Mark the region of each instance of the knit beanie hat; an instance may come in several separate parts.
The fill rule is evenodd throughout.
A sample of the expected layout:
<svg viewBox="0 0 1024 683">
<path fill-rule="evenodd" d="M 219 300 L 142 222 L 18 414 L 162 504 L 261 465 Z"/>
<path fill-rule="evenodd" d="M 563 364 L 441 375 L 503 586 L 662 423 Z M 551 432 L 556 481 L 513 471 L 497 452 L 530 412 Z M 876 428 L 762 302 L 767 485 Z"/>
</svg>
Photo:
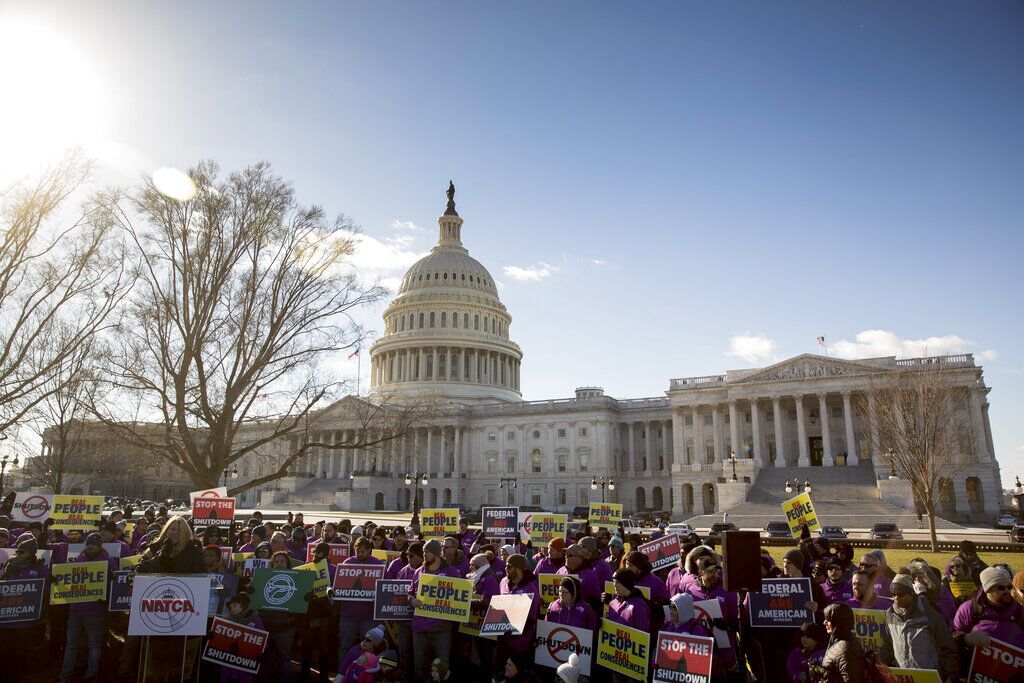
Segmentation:
<svg viewBox="0 0 1024 683">
<path fill-rule="evenodd" d="M 504 551 L 511 555 L 512 554 L 513 554 L 515 549 L 512 545 L 508 544 L 507 544 L 500 546 L 499 551 Z"/>
<path fill-rule="evenodd" d="M 581 585 L 578 579 L 571 576 L 567 576 L 560 581 L 559 586 L 561 588 L 566 588 L 573 596 L 574 602 L 579 598 L 581 590 Z"/>
<path fill-rule="evenodd" d="M 804 635 L 813 639 L 819 647 L 825 644 L 828 640 L 828 635 L 823 625 L 811 623 L 804 623 L 800 628 L 801 635 Z"/>
<path fill-rule="evenodd" d="M 18 549 L 23 550 L 34 556 L 38 550 L 38 544 L 35 538 L 29 534 L 26 534 L 20 541 L 17 546 Z M 95 535 L 98 539 L 98 534 L 90 534 Z M 99 545 L 103 545 L 100 542 Z"/>
<path fill-rule="evenodd" d="M 435 539 L 431 539 L 424 544 L 423 549 L 425 553 L 429 553 L 435 556 L 441 556 L 442 552 L 442 547 L 439 541 Z"/>
<path fill-rule="evenodd" d="M 798 549 L 791 549 L 784 554 L 784 561 L 788 561 L 797 566 L 803 568 L 805 563 L 805 555 Z"/>
<path fill-rule="evenodd" d="M 565 539 L 561 537 L 558 537 L 551 540 L 548 545 L 549 550 L 555 550 L 559 552 L 563 552 L 565 548 Z"/>
<path fill-rule="evenodd" d="M 365 634 L 365 638 L 373 642 L 376 647 L 384 640 L 384 631 L 383 627 L 379 626 L 370 630 Z"/>
<path fill-rule="evenodd" d="M 578 656 L 574 653 L 571 653 L 567 662 L 559 665 L 556 671 L 558 678 L 567 683 L 577 683 L 580 675 L 580 665 Z"/>
<path fill-rule="evenodd" d="M 506 564 L 507 567 L 514 567 L 519 569 L 524 572 L 528 570 L 528 563 L 526 557 L 520 554 L 513 554 L 508 557 Z"/>
<path fill-rule="evenodd" d="M 263 541 L 257 545 L 255 549 L 255 553 L 259 553 L 262 549 L 268 552 L 272 552 L 272 548 L 271 544 L 267 541 Z"/>
<path fill-rule="evenodd" d="M 694 604 L 694 595 L 687 593 L 682 594 L 677 594 L 670 598 L 671 603 L 679 613 L 680 623 L 684 623 L 693 619 L 695 615 Z"/>
<path fill-rule="evenodd" d="M 102 547 L 102 539 L 99 533 L 93 532 L 86 537 L 85 541 L 85 545 L 96 545 Z"/>
<path fill-rule="evenodd" d="M 891 591 L 894 595 L 899 592 L 914 593 L 914 583 L 912 575 L 908 574 L 898 573 L 893 578 L 891 582 Z"/>
<path fill-rule="evenodd" d="M 622 538 L 618 535 L 614 535 L 609 542 L 609 547 L 613 547 L 624 548 L 624 544 Z"/>
<path fill-rule="evenodd" d="M 387 650 L 379 656 L 378 660 L 379 666 L 388 666 L 392 668 L 397 668 L 398 664 L 398 653 L 394 650 Z"/>
<path fill-rule="evenodd" d="M 990 567 L 982 571 L 980 577 L 982 588 L 987 592 L 994 586 L 1003 583 L 1011 583 L 1012 580 L 1009 574 L 1000 568 Z"/>
<path fill-rule="evenodd" d="M 589 536 L 584 536 L 578 540 L 578 544 L 592 554 L 597 552 L 598 546 L 596 538 Z"/>
<path fill-rule="evenodd" d="M 266 540 L 267 536 L 267 531 L 266 527 L 262 525 L 260 525 L 253 527 L 251 535 L 261 540 Z"/>
<path fill-rule="evenodd" d="M 240 605 L 244 612 L 250 605 L 250 598 L 248 594 L 244 592 L 239 592 L 230 599 L 227 604 L 229 605 L 233 603 Z"/>
<path fill-rule="evenodd" d="M 613 576 L 613 580 L 619 582 L 629 590 L 632 591 L 635 587 L 637 579 L 636 574 L 627 569 L 618 569 Z"/>
<path fill-rule="evenodd" d="M 448 672 L 449 668 L 449 664 L 446 659 L 440 658 L 435 658 L 431 663 L 431 668 L 435 668 L 440 672 L 440 677 L 443 678 Z"/>
<path fill-rule="evenodd" d="M 968 555 L 972 555 L 976 554 L 976 546 L 974 542 L 966 539 L 960 542 L 960 550 L 962 554 Z"/>
<path fill-rule="evenodd" d="M 567 557 L 570 556 L 585 557 L 585 550 L 581 545 L 577 544 L 572 544 L 565 549 L 564 553 Z"/>
</svg>

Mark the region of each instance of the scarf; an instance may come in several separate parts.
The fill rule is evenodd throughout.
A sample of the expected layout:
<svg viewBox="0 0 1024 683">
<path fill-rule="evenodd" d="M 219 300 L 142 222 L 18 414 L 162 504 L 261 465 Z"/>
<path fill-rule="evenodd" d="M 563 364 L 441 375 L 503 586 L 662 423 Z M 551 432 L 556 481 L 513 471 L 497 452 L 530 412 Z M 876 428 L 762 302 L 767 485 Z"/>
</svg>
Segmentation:
<svg viewBox="0 0 1024 683">
<path fill-rule="evenodd" d="M 473 588 L 475 589 L 478 582 L 490 569 L 490 564 L 485 562 L 482 566 L 471 572 L 466 575 L 466 578 L 471 579 L 473 584 Z"/>
<path fill-rule="evenodd" d="M 37 559 L 35 555 L 31 554 L 22 559 L 17 555 L 12 556 L 5 566 L 3 573 L 3 579 L 13 576 L 22 570 L 34 565 Z"/>
</svg>

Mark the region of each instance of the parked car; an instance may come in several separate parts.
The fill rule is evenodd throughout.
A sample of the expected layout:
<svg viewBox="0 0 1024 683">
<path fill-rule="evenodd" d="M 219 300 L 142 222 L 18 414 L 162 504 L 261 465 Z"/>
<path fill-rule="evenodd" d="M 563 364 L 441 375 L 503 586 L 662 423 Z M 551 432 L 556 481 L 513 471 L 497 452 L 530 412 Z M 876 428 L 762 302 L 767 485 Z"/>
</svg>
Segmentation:
<svg viewBox="0 0 1024 683">
<path fill-rule="evenodd" d="M 690 524 L 682 522 L 668 524 L 666 531 L 669 533 L 674 533 L 681 537 L 685 537 L 691 534 L 695 534 L 696 531 Z"/>
<path fill-rule="evenodd" d="M 842 527 L 834 526 L 829 526 L 825 527 L 822 527 L 819 533 L 819 537 L 829 539 L 844 539 L 848 538 L 848 534 Z"/>
<path fill-rule="evenodd" d="M 902 530 L 894 523 L 875 523 L 870 532 L 870 538 L 873 540 L 903 540 L 903 535 Z"/>
<path fill-rule="evenodd" d="M 476 525 L 482 523 L 482 514 L 479 508 L 474 509 L 462 504 L 453 504 L 452 507 L 457 508 L 461 519 L 465 519 L 470 525 Z"/>
<path fill-rule="evenodd" d="M 788 523 L 783 521 L 770 521 L 765 526 L 762 533 L 769 538 L 792 538 L 792 534 Z"/>
<path fill-rule="evenodd" d="M 541 507 L 533 505 L 519 505 L 518 508 L 519 512 L 542 513 L 548 512 Z"/>
<path fill-rule="evenodd" d="M 567 525 L 567 532 L 575 538 L 581 537 L 586 534 L 588 525 L 586 522 L 576 521 L 570 521 Z"/>
<path fill-rule="evenodd" d="M 735 524 L 730 522 L 723 523 L 714 523 L 711 528 L 707 537 L 707 540 L 711 540 L 720 541 L 721 533 L 725 531 L 734 531 L 738 530 Z"/>
<path fill-rule="evenodd" d="M 570 516 L 570 519 L 576 519 L 589 520 L 589 506 L 577 506 L 574 507 Z"/>
<path fill-rule="evenodd" d="M 1001 514 L 996 518 L 995 528 L 1002 529 L 1012 529 L 1017 524 L 1017 520 L 1012 514 Z"/>
<path fill-rule="evenodd" d="M 1024 524 L 1017 523 L 1007 533 L 1009 541 L 1012 543 L 1024 543 Z"/>
</svg>

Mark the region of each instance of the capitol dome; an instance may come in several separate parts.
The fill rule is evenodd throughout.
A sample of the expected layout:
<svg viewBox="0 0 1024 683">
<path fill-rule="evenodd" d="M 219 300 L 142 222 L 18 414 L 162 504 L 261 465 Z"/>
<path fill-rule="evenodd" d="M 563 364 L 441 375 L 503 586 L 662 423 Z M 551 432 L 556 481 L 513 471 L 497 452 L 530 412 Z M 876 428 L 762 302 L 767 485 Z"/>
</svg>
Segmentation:
<svg viewBox="0 0 1024 683">
<path fill-rule="evenodd" d="M 454 185 L 449 183 L 447 211 L 439 218 L 439 239 L 429 254 L 411 266 L 403 278 L 398 294 L 384 312 L 385 334 L 371 348 L 371 396 L 438 394 L 456 402 L 521 401 L 519 382 L 522 351 L 509 337 L 511 317 L 499 298 L 495 282 L 485 267 L 469 255 L 461 240 L 462 219 L 457 214 L 454 202 Z"/>
</svg>

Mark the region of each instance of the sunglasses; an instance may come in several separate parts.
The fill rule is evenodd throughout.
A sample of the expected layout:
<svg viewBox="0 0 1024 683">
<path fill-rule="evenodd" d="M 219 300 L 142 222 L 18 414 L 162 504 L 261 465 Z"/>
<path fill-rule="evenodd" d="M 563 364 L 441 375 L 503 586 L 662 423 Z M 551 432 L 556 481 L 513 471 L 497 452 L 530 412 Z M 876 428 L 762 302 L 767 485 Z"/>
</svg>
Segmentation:
<svg viewBox="0 0 1024 683">
<path fill-rule="evenodd" d="M 859 567 L 864 569 L 877 567 L 880 565 L 876 564 L 868 563 L 863 563 L 863 562 L 859 564 Z"/>
<path fill-rule="evenodd" d="M 988 591 L 1011 591 L 1014 587 L 1010 584 L 1000 584 L 991 587 Z"/>
</svg>

